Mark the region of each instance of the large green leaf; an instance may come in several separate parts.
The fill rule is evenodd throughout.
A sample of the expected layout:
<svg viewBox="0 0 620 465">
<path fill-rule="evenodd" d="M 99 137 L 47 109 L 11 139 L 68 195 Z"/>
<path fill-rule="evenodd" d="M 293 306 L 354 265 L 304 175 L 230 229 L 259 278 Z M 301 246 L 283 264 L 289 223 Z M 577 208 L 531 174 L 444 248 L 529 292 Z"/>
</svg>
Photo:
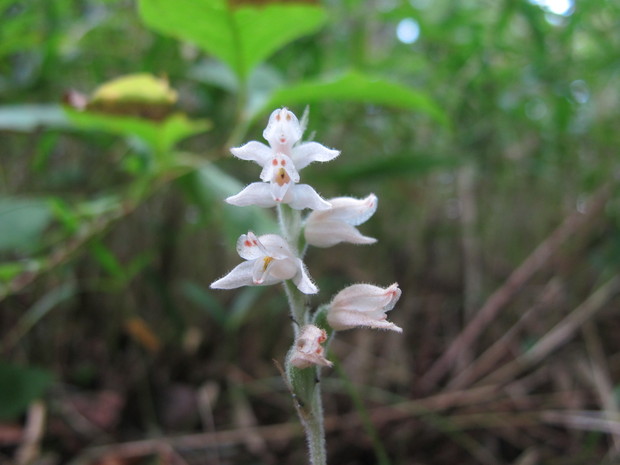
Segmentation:
<svg viewBox="0 0 620 465">
<path fill-rule="evenodd" d="M 228 64 L 240 77 L 245 78 L 254 67 L 280 48 L 293 40 L 318 30 L 327 18 L 325 12 L 319 5 L 287 3 L 270 3 L 264 6 L 241 5 L 233 7 L 224 0 L 139 0 L 139 13 L 148 26 L 161 33 L 192 42 L 207 52 Z"/>
<path fill-rule="evenodd" d="M 30 367 L 26 367 L 0 362 L 0 419 L 11 419 L 21 414 L 26 410 L 30 403 L 40 397 L 51 384 L 52 380 L 51 374 L 46 371 Z"/>
<path fill-rule="evenodd" d="M 373 77 L 354 71 L 333 78 L 302 82 L 278 89 L 271 97 L 263 108 L 261 112 L 266 112 L 283 105 L 304 104 L 323 101 L 341 101 L 366 103 L 401 108 L 417 112 L 425 113 L 445 126 L 449 125 L 448 118 L 443 110 L 426 94 L 411 88 L 385 79 Z"/>
</svg>

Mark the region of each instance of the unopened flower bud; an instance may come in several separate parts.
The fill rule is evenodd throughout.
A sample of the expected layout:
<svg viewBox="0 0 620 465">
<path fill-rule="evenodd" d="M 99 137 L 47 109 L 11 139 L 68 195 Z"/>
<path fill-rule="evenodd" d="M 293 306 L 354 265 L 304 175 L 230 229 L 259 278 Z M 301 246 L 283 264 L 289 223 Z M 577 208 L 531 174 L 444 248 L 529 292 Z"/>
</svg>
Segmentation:
<svg viewBox="0 0 620 465">
<path fill-rule="evenodd" d="M 309 367 L 313 365 L 326 366 L 330 367 L 334 364 L 325 358 L 324 353 L 324 348 L 322 345 L 327 339 L 326 331 L 313 325 L 305 325 L 301 329 L 293 347 L 289 362 L 294 366 L 301 369 Z"/>
<path fill-rule="evenodd" d="M 402 332 L 402 328 L 387 320 L 386 312 L 393 309 L 401 294 L 398 284 L 395 283 L 385 289 L 377 286 L 366 284 L 355 284 L 344 289 L 337 294 L 330 304 L 327 316 L 327 320 L 330 326 L 337 331 L 360 327 L 367 327 Z"/>
</svg>

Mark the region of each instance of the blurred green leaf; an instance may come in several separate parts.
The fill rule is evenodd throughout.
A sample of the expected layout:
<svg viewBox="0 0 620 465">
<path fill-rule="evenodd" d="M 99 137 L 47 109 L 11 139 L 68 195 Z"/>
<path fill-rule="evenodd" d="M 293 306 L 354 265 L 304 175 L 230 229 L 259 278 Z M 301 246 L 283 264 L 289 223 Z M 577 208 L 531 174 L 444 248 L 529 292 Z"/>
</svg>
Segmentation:
<svg viewBox="0 0 620 465">
<path fill-rule="evenodd" d="M 126 136 L 137 136 L 152 149 L 160 153 L 166 153 L 184 138 L 206 131 L 210 128 L 210 123 L 205 120 L 190 120 L 184 115 L 179 113 L 171 115 L 163 121 L 159 122 L 136 117 L 90 112 L 81 112 L 67 107 L 66 111 L 72 123 L 80 129 L 95 130 Z"/>
<path fill-rule="evenodd" d="M 95 240 L 90 243 L 89 249 L 92 255 L 97 261 L 102 268 L 114 278 L 121 278 L 125 276 L 125 270 L 122 264 L 118 260 L 111 250 L 98 240 Z"/>
<path fill-rule="evenodd" d="M 228 312 L 220 302 L 207 290 L 198 284 L 188 281 L 183 281 L 181 284 L 181 291 L 187 299 L 191 301 L 207 312 L 220 326 L 224 328 L 227 326 Z"/>
<path fill-rule="evenodd" d="M 73 233 L 78 230 L 80 221 L 78 216 L 74 210 L 62 199 L 58 197 L 54 197 L 49 200 L 50 209 L 53 213 L 55 218 L 65 227 L 68 232 Z"/>
<path fill-rule="evenodd" d="M 265 291 L 265 287 L 257 286 L 249 286 L 241 289 L 236 293 L 236 297 L 232 302 L 229 308 L 228 327 L 232 330 L 238 329 L 246 319 L 251 310 L 256 308 L 256 303 L 261 294 Z"/>
<path fill-rule="evenodd" d="M 247 287 L 240 289 L 235 293 L 235 297 L 227 307 L 223 306 L 210 291 L 195 283 L 188 281 L 181 282 L 181 290 L 188 299 L 206 311 L 221 327 L 227 331 L 236 331 L 246 320 L 251 309 L 255 308 L 257 300 L 265 290 L 265 287 Z"/>
<path fill-rule="evenodd" d="M 7 130 L 29 132 L 39 127 L 66 127 L 69 123 L 60 105 L 52 104 L 23 104 L 21 105 L 16 105 L 0 106 L 0 130 Z"/>
<path fill-rule="evenodd" d="M 26 11 L 21 14 L 12 16 L 3 14 L 3 5 L 0 3 L 0 16 L 2 23 L 2 28 L 0 28 L 0 57 L 2 57 L 22 50 L 31 48 L 41 43 L 43 38 L 36 29 L 38 21 L 38 15 Z"/>
<path fill-rule="evenodd" d="M 182 40 L 188 40 L 226 63 L 244 80 L 253 68 L 287 43 L 318 30 L 326 20 L 326 12 L 318 5 L 288 3 L 270 3 L 264 6 L 242 5 L 233 7 L 224 0 L 139 0 L 139 13 L 145 23 L 155 30 Z"/>
<path fill-rule="evenodd" d="M 41 397 L 50 386 L 52 382 L 52 375 L 48 372 L 40 369 L 15 365 L 0 361 L 0 419 L 12 419 L 22 414 L 27 409 L 31 402 Z"/>
<path fill-rule="evenodd" d="M 445 112 L 427 94 L 397 83 L 380 78 L 372 77 L 358 72 L 352 71 L 334 78 L 303 82 L 278 89 L 264 106 L 261 112 L 268 112 L 277 107 L 298 104 L 308 104 L 321 101 L 354 102 L 388 106 L 405 109 L 426 114 L 445 126 L 449 126 L 449 121 Z"/>
<path fill-rule="evenodd" d="M 424 175 L 436 169 L 454 167 L 461 163 L 462 159 L 452 156 L 437 156 L 405 154 L 403 155 L 395 155 L 387 157 L 375 157 L 369 161 L 365 162 L 348 164 L 325 172 L 324 176 L 336 182 L 345 182 L 355 180 L 362 180 L 373 179 L 385 177 L 395 178 L 396 177 L 409 177 L 413 175 Z"/>
<path fill-rule="evenodd" d="M 219 88 L 231 93 L 236 93 L 239 89 L 239 84 L 236 76 L 233 70 L 224 62 L 214 59 L 207 59 L 191 67 L 188 73 L 189 77 L 199 82 L 215 87 Z"/>
<path fill-rule="evenodd" d="M 191 190 L 195 200 L 205 209 L 210 212 L 216 212 L 220 217 L 220 225 L 233 245 L 241 233 L 251 230 L 259 234 L 275 231 L 277 227 L 275 220 L 268 214 L 266 210 L 249 207 L 236 207 L 223 203 L 224 199 L 241 191 L 244 186 L 239 181 L 225 173 L 215 166 L 211 164 L 203 167 L 189 175 L 190 183 L 187 187 Z"/>
<path fill-rule="evenodd" d="M 116 193 L 111 194 L 103 195 L 81 202 L 75 206 L 75 214 L 83 217 L 86 219 L 93 219 L 116 211 L 122 207 L 124 198 Z"/>
<path fill-rule="evenodd" d="M 18 321 L 4 338 L 2 342 L 4 351 L 12 349 L 24 335 L 52 310 L 61 303 L 73 297 L 77 291 L 77 287 L 75 283 L 70 281 L 57 286 L 53 288 L 36 301 L 28 310 L 23 313 Z"/>
<path fill-rule="evenodd" d="M 14 278 L 24 271 L 26 267 L 26 264 L 21 262 L 9 262 L 0 264 L 0 282 L 6 282 Z"/>
<path fill-rule="evenodd" d="M 31 199 L 11 197 L 0 197 L 0 252 L 15 250 L 23 251 L 30 250 L 38 246 L 40 237 L 45 229 L 49 224 L 52 218 L 51 210 L 47 201 L 42 199 Z"/>
</svg>

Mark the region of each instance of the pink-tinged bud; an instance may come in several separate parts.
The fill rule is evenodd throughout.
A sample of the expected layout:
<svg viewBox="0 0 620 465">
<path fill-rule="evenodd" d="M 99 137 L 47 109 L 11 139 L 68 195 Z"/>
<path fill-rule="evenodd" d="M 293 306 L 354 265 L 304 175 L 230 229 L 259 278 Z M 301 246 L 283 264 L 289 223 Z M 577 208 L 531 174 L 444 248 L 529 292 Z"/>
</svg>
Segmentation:
<svg viewBox="0 0 620 465">
<path fill-rule="evenodd" d="M 305 226 L 304 235 L 308 244 L 318 247 L 329 247 L 342 242 L 347 242 L 355 244 L 370 244 L 375 243 L 376 239 L 362 235 L 355 227 L 365 222 L 373 215 L 377 208 L 378 200 L 374 193 L 361 200 L 349 197 L 341 197 L 328 200 L 332 206 L 329 210 L 314 211 L 309 215 Z"/>
<path fill-rule="evenodd" d="M 344 289 L 337 294 L 332 301 L 327 316 L 327 321 L 334 330 L 340 331 L 360 327 L 392 330 L 398 332 L 402 332 L 402 328 L 387 320 L 386 312 L 393 309 L 401 294 L 398 284 L 395 283 L 385 289 L 377 286 L 366 284 L 355 284 Z"/>
<path fill-rule="evenodd" d="M 263 136 L 274 150 L 280 151 L 290 156 L 293 145 L 299 141 L 302 135 L 302 129 L 296 116 L 286 108 L 280 108 L 271 113 L 267 126 L 263 132 Z"/>
<path fill-rule="evenodd" d="M 301 329 L 293 347 L 289 360 L 292 365 L 301 369 L 314 365 L 331 367 L 334 364 L 325 358 L 324 353 L 324 348 L 322 345 L 327 339 L 326 331 L 313 325 L 305 325 Z"/>
</svg>

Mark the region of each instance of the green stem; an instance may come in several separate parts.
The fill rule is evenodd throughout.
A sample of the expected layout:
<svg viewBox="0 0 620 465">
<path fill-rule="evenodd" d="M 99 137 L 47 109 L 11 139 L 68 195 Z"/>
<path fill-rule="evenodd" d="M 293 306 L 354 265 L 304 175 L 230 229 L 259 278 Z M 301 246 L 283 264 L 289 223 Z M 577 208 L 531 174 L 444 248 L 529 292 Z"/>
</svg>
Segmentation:
<svg viewBox="0 0 620 465">
<path fill-rule="evenodd" d="M 296 408 L 300 419 L 304 428 L 308 446 L 310 458 L 311 465 L 326 465 L 326 456 L 324 422 L 319 379 L 320 373 L 318 367 L 312 367 L 301 369 L 296 368 L 287 363 L 287 372 L 288 380 L 290 384 L 297 401 Z"/>
<path fill-rule="evenodd" d="M 311 367 L 299 369 L 291 365 L 287 356 L 286 365 L 286 373 L 289 384 L 296 401 L 296 409 L 305 431 L 309 450 L 310 460 L 311 465 L 326 465 L 325 435 L 323 413 L 319 380 L 320 372 L 318 367 Z M 300 212 L 291 208 L 287 205 L 279 204 L 277 210 L 279 224 L 282 236 L 286 239 L 294 253 L 298 256 L 300 248 L 304 249 L 302 237 L 301 216 Z M 294 322 L 293 327 L 296 340 L 301 326 L 309 323 L 309 315 L 306 295 L 299 291 L 292 281 L 286 280 L 284 286 L 289 304 L 291 316 Z M 295 349 L 294 345 L 290 353 Z"/>
<path fill-rule="evenodd" d="M 287 241 L 295 254 L 299 255 L 299 249 L 301 238 L 301 215 L 299 211 L 291 208 L 288 205 L 279 203 L 277 207 L 279 227 L 284 237 Z"/>
<path fill-rule="evenodd" d="M 293 283 L 289 280 L 284 282 L 284 288 L 288 299 L 291 317 L 294 323 L 293 325 L 295 334 L 296 337 L 300 327 L 307 323 L 307 308 L 305 295 L 299 291 Z"/>
<path fill-rule="evenodd" d="M 323 417 L 323 412 L 318 374 L 319 368 L 314 369 L 317 377 L 314 381 L 313 396 L 309 418 L 304 422 L 304 426 L 308 443 L 310 458 L 311 465 L 326 465 L 326 458 L 325 435 Z"/>
</svg>

